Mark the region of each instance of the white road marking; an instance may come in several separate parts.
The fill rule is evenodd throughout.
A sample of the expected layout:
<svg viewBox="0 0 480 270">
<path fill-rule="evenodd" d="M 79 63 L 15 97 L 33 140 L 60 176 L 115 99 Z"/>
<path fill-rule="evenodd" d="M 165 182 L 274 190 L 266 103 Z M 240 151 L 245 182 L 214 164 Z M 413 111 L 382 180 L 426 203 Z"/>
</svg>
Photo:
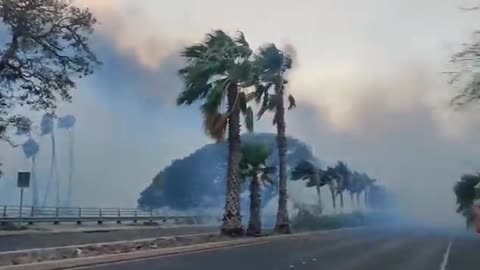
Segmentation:
<svg viewBox="0 0 480 270">
<path fill-rule="evenodd" d="M 449 243 L 447 248 L 444 254 L 443 260 L 440 266 L 440 270 L 446 270 L 446 269 L 448 262 L 449 257 L 451 248 L 453 242 L 453 238 Z"/>
</svg>

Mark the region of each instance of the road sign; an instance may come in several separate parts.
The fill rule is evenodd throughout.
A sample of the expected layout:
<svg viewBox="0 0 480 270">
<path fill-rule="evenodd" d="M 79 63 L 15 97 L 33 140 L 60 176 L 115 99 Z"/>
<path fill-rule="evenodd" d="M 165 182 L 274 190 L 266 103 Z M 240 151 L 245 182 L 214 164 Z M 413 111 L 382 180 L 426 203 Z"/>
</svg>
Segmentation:
<svg viewBox="0 0 480 270">
<path fill-rule="evenodd" d="M 18 172 L 17 185 L 18 188 L 28 188 L 30 185 L 30 172 Z"/>
<path fill-rule="evenodd" d="M 20 171 L 18 172 L 17 183 L 17 187 L 20 188 L 20 199 L 19 218 L 19 222 L 20 224 L 22 220 L 23 204 L 23 198 L 24 188 L 28 188 L 30 185 L 30 172 Z"/>
</svg>

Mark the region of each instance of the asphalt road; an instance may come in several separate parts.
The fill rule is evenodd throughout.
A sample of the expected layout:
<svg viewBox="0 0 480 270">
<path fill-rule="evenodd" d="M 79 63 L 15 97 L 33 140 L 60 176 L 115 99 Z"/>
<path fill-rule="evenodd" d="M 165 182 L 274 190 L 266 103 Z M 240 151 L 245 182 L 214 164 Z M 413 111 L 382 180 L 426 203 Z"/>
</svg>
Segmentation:
<svg viewBox="0 0 480 270">
<path fill-rule="evenodd" d="M 409 229 L 361 229 L 317 234 L 306 237 L 298 237 L 279 240 L 271 240 L 263 243 L 246 246 L 227 248 L 210 251 L 164 257 L 92 267 L 82 269 L 99 270 L 129 270 L 144 269 L 191 270 L 195 269 L 222 270 L 243 270 L 247 269 L 270 270 L 296 269 L 307 270 L 404 270 L 480 270 L 480 239 L 470 235 L 461 235 L 445 232 L 411 228 Z"/>
<path fill-rule="evenodd" d="M 152 238 L 165 236 L 184 235 L 200 233 L 217 232 L 218 227 L 198 227 L 188 226 L 186 227 L 156 228 L 146 228 L 138 229 L 134 227 L 130 229 L 118 230 L 111 230 L 107 228 L 103 228 L 99 227 L 98 230 L 91 230 L 87 232 L 68 232 L 46 233 L 41 233 L 14 235 L 0 235 L 0 252 L 39 248 L 44 248 L 86 244 L 119 241 L 124 241 L 148 238 Z"/>
</svg>

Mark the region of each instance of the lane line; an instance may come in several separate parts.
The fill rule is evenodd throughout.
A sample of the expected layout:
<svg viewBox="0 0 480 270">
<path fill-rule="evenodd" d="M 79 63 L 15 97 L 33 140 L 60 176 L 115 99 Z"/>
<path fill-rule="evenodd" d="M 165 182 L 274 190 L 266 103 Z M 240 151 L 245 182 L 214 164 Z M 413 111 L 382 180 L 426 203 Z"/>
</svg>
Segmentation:
<svg viewBox="0 0 480 270">
<path fill-rule="evenodd" d="M 448 262 L 449 257 L 451 248 L 453 241 L 453 239 L 451 239 L 446 250 L 444 254 L 443 260 L 440 266 L 440 270 L 446 270 L 446 269 Z"/>
</svg>

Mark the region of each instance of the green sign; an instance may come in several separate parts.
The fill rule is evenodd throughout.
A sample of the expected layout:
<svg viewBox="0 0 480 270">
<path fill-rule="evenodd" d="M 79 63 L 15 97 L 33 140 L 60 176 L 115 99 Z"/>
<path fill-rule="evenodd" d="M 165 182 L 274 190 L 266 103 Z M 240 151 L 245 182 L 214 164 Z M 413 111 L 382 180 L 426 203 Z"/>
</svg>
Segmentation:
<svg viewBox="0 0 480 270">
<path fill-rule="evenodd" d="M 28 188 L 30 185 L 30 172 L 18 172 L 17 185 L 18 188 Z"/>
</svg>

